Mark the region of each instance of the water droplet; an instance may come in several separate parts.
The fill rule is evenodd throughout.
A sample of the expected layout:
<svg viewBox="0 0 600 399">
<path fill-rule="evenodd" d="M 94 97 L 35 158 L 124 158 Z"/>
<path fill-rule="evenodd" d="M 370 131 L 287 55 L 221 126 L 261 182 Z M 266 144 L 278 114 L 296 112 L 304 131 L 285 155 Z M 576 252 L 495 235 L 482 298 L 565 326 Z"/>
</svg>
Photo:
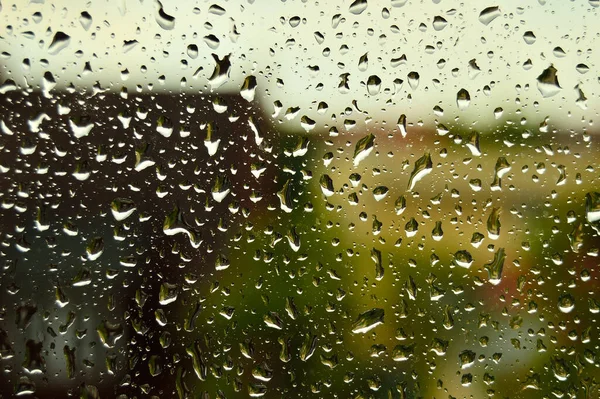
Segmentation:
<svg viewBox="0 0 600 399">
<path fill-rule="evenodd" d="M 359 315 L 357 319 L 352 326 L 352 332 L 356 334 L 362 333 L 363 334 L 371 330 L 384 322 L 384 310 L 380 308 L 375 308 L 364 312 Z"/>
<path fill-rule="evenodd" d="M 492 6 L 486 8 L 480 12 L 479 17 L 479 21 L 485 25 L 487 26 L 488 25 L 494 20 L 501 15 L 501 14 L 500 10 L 498 6 Z"/>
<path fill-rule="evenodd" d="M 400 196 L 396 199 L 395 204 L 395 209 L 396 215 L 400 215 L 405 211 L 406 207 L 406 199 L 404 196 Z"/>
<path fill-rule="evenodd" d="M 566 362 L 562 359 L 556 356 L 551 357 L 551 365 L 552 371 L 555 377 L 559 381 L 566 381 L 570 375 L 570 370 Z"/>
<path fill-rule="evenodd" d="M 446 19 L 441 16 L 435 16 L 433 22 L 433 24 L 434 30 L 439 31 L 443 30 L 447 25 L 448 23 Z"/>
<path fill-rule="evenodd" d="M 380 201 L 386 197 L 389 191 L 389 189 L 385 186 L 378 186 L 373 190 L 373 194 L 376 201 Z"/>
<path fill-rule="evenodd" d="M 581 63 L 576 65 L 576 70 L 581 74 L 585 74 L 589 71 L 589 67 L 585 64 Z"/>
<path fill-rule="evenodd" d="M 430 153 L 426 153 L 415 162 L 414 168 L 409 178 L 408 187 L 408 191 L 412 191 L 416 184 L 424 177 L 429 174 L 432 170 L 432 161 Z"/>
<path fill-rule="evenodd" d="M 401 133 L 402 137 L 406 137 L 407 133 L 407 119 L 405 114 L 402 114 L 399 118 L 397 124 L 398 127 Z"/>
<path fill-rule="evenodd" d="M 212 54 L 213 59 L 215 62 L 215 66 L 212 74 L 209 80 L 210 85 L 213 90 L 218 88 L 224 84 L 229 78 L 231 66 L 230 59 L 230 54 L 226 55 L 221 59 L 215 54 Z"/>
<path fill-rule="evenodd" d="M 523 38 L 526 44 L 530 45 L 534 44 L 536 40 L 536 36 L 535 35 L 532 31 L 528 31 L 523 34 Z"/>
<path fill-rule="evenodd" d="M 169 15 L 164 11 L 162 3 L 158 0 L 155 0 L 155 12 L 156 10 L 155 19 L 156 21 L 162 29 L 169 30 L 174 29 L 175 25 L 175 18 Z"/>
<path fill-rule="evenodd" d="M 407 223 L 405 225 L 405 233 L 407 237 L 412 237 L 416 235 L 418 231 L 419 224 L 418 223 L 414 217 L 411 217 Z"/>
<path fill-rule="evenodd" d="M 116 324 L 105 320 L 97 326 L 97 331 L 98 335 L 103 345 L 108 348 L 114 348 L 118 340 L 122 337 L 124 333 L 124 329 L 121 324 Z"/>
<path fill-rule="evenodd" d="M 82 27 L 87 31 L 91 26 L 93 22 L 93 18 L 92 17 L 87 11 L 83 11 L 80 15 L 79 21 Z"/>
<path fill-rule="evenodd" d="M 584 236 L 583 231 L 583 227 L 582 223 L 576 223 L 570 233 L 567 234 L 571 248 L 574 253 L 578 253 L 583 246 L 583 242 Z"/>
<path fill-rule="evenodd" d="M 292 212 L 293 209 L 291 184 L 291 179 L 288 179 L 282 188 L 277 194 L 278 198 L 279 198 L 280 202 L 281 209 L 288 213 Z"/>
<path fill-rule="evenodd" d="M 442 228 L 442 222 L 440 221 L 436 221 L 434 229 L 432 231 L 432 238 L 436 241 L 440 241 L 443 237 L 444 234 Z"/>
<path fill-rule="evenodd" d="M 351 3 L 349 10 L 350 12 L 355 15 L 359 15 L 367 9 L 368 3 L 367 5 L 367 0 L 356 0 Z"/>
<path fill-rule="evenodd" d="M 589 192 L 586 194 L 585 201 L 586 217 L 589 223 L 594 223 L 600 221 L 600 192 Z"/>
<path fill-rule="evenodd" d="M 487 223 L 487 230 L 489 238 L 494 240 L 499 238 L 501 225 L 500 221 L 500 217 L 501 213 L 500 208 L 493 208 L 488 218 Z"/>
<path fill-rule="evenodd" d="M 381 79 L 376 75 L 370 75 L 367 81 L 367 90 L 369 95 L 373 95 L 373 96 L 378 94 L 381 88 Z"/>
<path fill-rule="evenodd" d="M 494 258 L 490 263 L 484 265 L 484 269 L 488 271 L 489 282 L 494 285 L 498 285 L 501 281 L 504 263 L 506 257 L 504 248 L 499 248 L 497 252 L 495 253 Z"/>
<path fill-rule="evenodd" d="M 371 253 L 371 259 L 374 261 L 375 265 L 375 277 L 377 281 L 381 281 L 383 279 L 384 273 L 384 268 L 382 264 L 381 253 L 378 249 L 374 248 L 372 248 Z"/>
<path fill-rule="evenodd" d="M 211 34 L 211 35 L 204 36 L 203 40 L 210 49 L 215 50 L 219 47 L 220 43 L 220 41 L 216 36 Z"/>
<path fill-rule="evenodd" d="M 472 255 L 467 251 L 465 250 L 458 250 L 454 255 L 454 261 L 457 265 L 465 268 L 469 268 L 472 265 L 473 261 Z"/>
<path fill-rule="evenodd" d="M 87 256 L 90 261 L 93 261 L 99 258 L 102 254 L 104 250 L 104 243 L 102 237 L 93 237 L 89 242 L 86 249 Z"/>
<path fill-rule="evenodd" d="M 323 194 L 328 197 L 333 195 L 334 193 L 333 181 L 332 180 L 327 174 L 325 174 L 321 176 L 319 183 Z"/>
<path fill-rule="evenodd" d="M 562 88 L 560 87 L 557 76 L 557 69 L 552 65 L 551 65 L 546 69 L 538 76 L 537 81 L 537 85 L 540 92 L 544 98 L 551 97 L 559 93 Z"/>
<path fill-rule="evenodd" d="M 558 58 L 564 58 L 566 55 L 565 51 L 560 47 L 558 46 L 553 49 L 553 55 Z"/>
<path fill-rule="evenodd" d="M 189 44 L 186 51 L 188 56 L 192 59 L 196 59 L 197 58 L 199 54 L 199 50 L 197 45 L 195 44 Z"/>
<path fill-rule="evenodd" d="M 368 53 L 366 53 L 360 57 L 359 60 L 358 65 L 358 69 L 362 72 L 366 71 L 368 68 Z"/>
<path fill-rule="evenodd" d="M 420 77 L 418 73 L 413 71 L 414 72 L 410 72 L 407 76 L 408 82 L 411 89 L 415 90 L 417 89 L 419 85 L 419 81 Z"/>
<path fill-rule="evenodd" d="M 574 309 L 575 305 L 575 298 L 570 294 L 563 294 L 559 297 L 558 302 L 558 307 L 560 311 L 564 313 L 568 313 L 572 311 Z"/>
<path fill-rule="evenodd" d="M 53 55 L 57 54 L 67 47 L 70 43 L 71 37 L 65 33 L 61 31 L 57 31 L 54 36 L 50 45 L 48 49 L 48 52 Z"/>
<path fill-rule="evenodd" d="M 256 77 L 252 75 L 246 77 L 244 81 L 240 90 L 240 94 L 246 101 L 250 102 L 254 100 L 257 83 Z"/>
<path fill-rule="evenodd" d="M 358 166 L 359 163 L 363 160 L 372 152 L 375 138 L 374 134 L 369 134 L 358 141 L 355 146 L 354 155 L 354 166 Z"/>
<path fill-rule="evenodd" d="M 471 99 L 468 91 L 464 89 L 460 89 L 457 95 L 456 99 L 458 107 L 460 110 L 465 110 L 468 108 Z"/>
<path fill-rule="evenodd" d="M 124 198 L 115 198 L 111 203 L 111 211 L 116 221 L 122 221 L 126 219 L 133 214 L 136 209 L 135 203 L 132 200 Z"/>
<path fill-rule="evenodd" d="M 409 360 L 410 358 L 414 356 L 415 347 L 415 343 L 411 345 L 399 345 L 395 346 L 392 352 L 392 357 L 394 361 L 400 362 Z"/>
<path fill-rule="evenodd" d="M 299 356 L 302 361 L 307 361 L 314 353 L 316 349 L 317 343 L 317 335 L 313 335 L 309 333 L 305 334 L 303 343 L 301 347 Z"/>
<path fill-rule="evenodd" d="M 459 355 L 459 364 L 461 368 L 462 369 L 466 369 L 473 365 L 475 361 L 476 357 L 476 353 L 472 351 L 468 350 L 463 350 Z"/>
<path fill-rule="evenodd" d="M 477 132 L 473 132 L 466 143 L 466 145 L 469 149 L 471 152 L 473 156 L 481 156 L 480 143 L 480 134 Z"/>
</svg>

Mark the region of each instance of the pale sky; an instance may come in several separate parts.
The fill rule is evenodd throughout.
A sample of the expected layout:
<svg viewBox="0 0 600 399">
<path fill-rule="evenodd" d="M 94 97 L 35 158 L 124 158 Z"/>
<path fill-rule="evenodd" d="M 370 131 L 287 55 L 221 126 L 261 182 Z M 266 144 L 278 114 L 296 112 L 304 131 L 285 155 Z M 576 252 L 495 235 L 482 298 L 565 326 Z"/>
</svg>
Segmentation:
<svg viewBox="0 0 600 399">
<path fill-rule="evenodd" d="M 125 85 L 132 92 L 139 83 L 146 93 L 150 82 L 154 91 L 236 93 L 247 75 L 255 75 L 258 82 L 257 99 L 269 115 L 273 112 L 273 102 L 281 101 L 283 108 L 280 118 L 288 107 L 301 107 L 298 116 L 288 124 L 299 127 L 301 115 L 306 115 L 322 124 L 330 122 L 332 114 L 340 115 L 353 101 L 375 121 L 395 125 L 399 116 L 405 113 L 409 122 L 459 117 L 467 123 L 494 118 L 493 110 L 502 106 L 505 116 L 517 120 L 524 116 L 540 121 L 547 115 L 557 123 L 568 119 L 568 126 L 585 126 L 579 120 L 594 120 L 599 108 L 597 65 L 600 61 L 598 52 L 600 9 L 585 0 L 509 1 L 370 1 L 359 16 L 349 11 L 351 2 L 279 1 L 163 1 L 164 12 L 175 18 L 174 24 L 159 19 L 159 2 L 146 0 L 96 1 L 92 2 L 35 0 L 23 5 L 3 4 L 0 14 L 4 27 L 0 48 L 4 56 L 2 77 L 12 79 L 20 86 L 40 87 L 45 72 L 50 71 L 58 83 L 53 90 L 62 90 L 71 82 L 78 88 L 90 87 L 96 82 L 106 89 L 118 91 Z M 538 89 L 536 78 L 551 65 L 555 66 L 561 88 L 555 96 L 544 98 Z M 215 64 L 213 53 L 221 58 L 231 53 L 230 79 L 217 89 L 208 83 Z M 69 44 L 54 54 L 48 49 L 55 34 L 60 31 L 70 36 Z M 486 25 L 478 19 L 483 9 L 499 5 L 498 16 Z M 462 88 L 469 93 L 471 100 L 466 110 L 459 110 L 455 97 Z M 382 81 L 379 94 L 368 93 L 365 84 L 371 75 Z M 338 88 L 340 75 L 348 73 L 349 91 L 342 93 Z M 413 88 L 407 83 L 410 71 L 419 73 L 419 85 Z M 587 111 L 575 103 L 580 95 L 577 85 L 587 98 Z M 81 20 L 81 12 L 87 12 L 93 18 L 86 31 Z M 316 113 L 317 103 L 325 101 L 329 107 L 323 114 Z M 187 47 L 194 44 L 199 48 L 197 58 L 190 57 Z M 523 37 L 530 30 L 535 36 L 535 42 L 528 44 Z M 360 57 L 367 53 L 367 69 L 358 67 Z M 367 117 L 355 111 L 349 118 L 361 121 Z M 584 63 L 590 70 L 582 74 L 575 67 Z M 444 110 L 443 116 L 434 114 L 436 104 Z M 28 71 L 23 66 L 24 58 L 29 58 L 31 67 Z M 433 26 L 435 16 L 446 20 Z M 531 68 L 527 70 L 522 65 L 531 59 Z M 473 59 L 480 72 L 468 65 Z M 179 84 L 183 77 L 188 81 L 184 88 Z M 92 71 L 83 73 L 88 61 Z M 137 45 L 124 46 L 124 42 L 134 41 Z M 513 111 L 517 109 L 524 111 L 517 117 Z M 486 85 L 491 89 L 487 95 L 483 93 Z M 322 40 L 317 40 L 315 32 L 322 34 Z M 561 47 L 565 54 L 553 50 Z M 214 34 L 213 41 L 204 38 Z"/>
</svg>

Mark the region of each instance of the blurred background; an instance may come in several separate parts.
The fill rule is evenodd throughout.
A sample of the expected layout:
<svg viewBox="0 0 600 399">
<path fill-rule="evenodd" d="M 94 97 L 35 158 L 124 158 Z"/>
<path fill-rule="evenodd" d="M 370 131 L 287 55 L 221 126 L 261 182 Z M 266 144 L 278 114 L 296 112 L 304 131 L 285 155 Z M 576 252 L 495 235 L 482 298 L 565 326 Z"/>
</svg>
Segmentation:
<svg viewBox="0 0 600 399">
<path fill-rule="evenodd" d="M 599 397 L 598 213 L 600 208 L 595 119 L 598 112 L 598 1 L 555 1 L 454 4 L 445 1 L 263 2 L 161 2 L 120 0 L 112 2 L 34 2 L 2 5 L 0 131 L 0 171 L 3 269 L 0 279 L 0 394 L 4 397 L 239 397 L 532 398 Z"/>
</svg>

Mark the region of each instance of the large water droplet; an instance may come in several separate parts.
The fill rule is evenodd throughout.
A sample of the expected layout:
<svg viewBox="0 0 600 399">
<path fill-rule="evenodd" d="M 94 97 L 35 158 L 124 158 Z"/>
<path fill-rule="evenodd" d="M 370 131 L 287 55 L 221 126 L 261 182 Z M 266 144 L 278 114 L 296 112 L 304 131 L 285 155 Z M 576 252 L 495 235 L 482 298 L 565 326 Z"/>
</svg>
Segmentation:
<svg viewBox="0 0 600 399">
<path fill-rule="evenodd" d="M 57 54 L 67 47 L 70 43 L 71 37 L 65 33 L 61 31 L 57 31 L 54 36 L 50 45 L 48 49 L 48 52 L 53 55 Z"/>
<path fill-rule="evenodd" d="M 557 76 L 557 69 L 552 65 L 551 65 L 541 73 L 537 78 L 537 85 L 540 92 L 544 98 L 551 97 L 559 93 L 562 88 L 560 87 Z"/>
<path fill-rule="evenodd" d="M 468 107 L 470 103 L 471 98 L 469 92 L 465 89 L 461 89 L 457 94 L 456 99 L 458 108 L 461 110 L 466 110 Z"/>
<path fill-rule="evenodd" d="M 355 15 L 359 15 L 366 10 L 368 5 L 367 0 L 356 0 L 351 3 L 349 10 L 350 12 Z"/>
<path fill-rule="evenodd" d="M 155 0 L 155 12 L 156 10 L 155 17 L 156 21 L 162 29 L 169 30 L 174 29 L 175 25 L 175 18 L 169 15 L 164 11 L 162 3 L 158 0 Z"/>
<path fill-rule="evenodd" d="M 501 15 L 501 14 L 500 10 L 498 6 L 492 6 L 486 8 L 480 12 L 479 17 L 479 21 L 485 25 L 488 25 L 494 20 Z"/>
<path fill-rule="evenodd" d="M 375 138 L 374 134 L 369 134 L 358 141 L 355 146 L 354 155 L 354 166 L 358 166 L 361 161 L 363 160 L 372 152 Z"/>
<path fill-rule="evenodd" d="M 415 186 L 420 180 L 431 172 L 432 168 L 432 161 L 430 153 L 426 153 L 415 162 L 414 168 L 409 178 L 408 187 L 408 191 L 412 191 Z"/>
<path fill-rule="evenodd" d="M 356 334 L 363 333 L 363 334 L 371 330 L 384 322 L 384 310 L 380 308 L 375 308 L 360 314 L 357 319 L 352 326 L 352 332 Z"/>
</svg>

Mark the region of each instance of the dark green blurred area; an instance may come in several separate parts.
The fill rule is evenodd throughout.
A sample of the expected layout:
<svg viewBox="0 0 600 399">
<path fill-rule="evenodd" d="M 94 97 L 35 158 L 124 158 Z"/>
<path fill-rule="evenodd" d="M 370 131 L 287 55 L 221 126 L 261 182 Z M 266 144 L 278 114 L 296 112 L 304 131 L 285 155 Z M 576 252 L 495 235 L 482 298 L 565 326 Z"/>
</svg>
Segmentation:
<svg viewBox="0 0 600 399">
<path fill-rule="evenodd" d="M 586 218 L 586 194 L 598 191 L 597 151 L 593 146 L 593 132 L 540 131 L 539 123 L 490 125 L 479 130 L 479 157 L 465 146 L 474 131 L 451 120 L 443 122 L 449 133 L 412 125 L 404 139 L 398 129 L 359 127 L 330 137 L 329 131 L 306 133 L 284 131 L 237 97 L 219 98 L 228 106 L 225 113 L 216 112 L 214 98 L 206 96 L 132 96 L 125 101 L 112 94 L 85 96 L 63 94 L 47 99 L 35 93 L 24 95 L 13 91 L 2 100 L 4 120 L 15 135 L 3 135 L 2 216 L 2 306 L 0 344 L 3 396 L 10 397 L 35 385 L 35 397 L 281 397 L 391 397 L 395 398 L 498 397 L 525 398 L 558 397 L 598 397 L 598 234 Z M 383 323 L 364 333 L 352 333 L 361 314 L 374 309 L 384 310 Z M 424 153 L 431 153 L 432 171 L 407 191 L 410 172 Z M 369 133 L 374 133 L 374 150 L 356 166 L 352 165 L 355 144 Z M 110 205 L 117 197 L 132 200 L 136 211 L 122 222 L 114 218 Z M 502 247 L 506 255 L 499 284 L 493 285 L 485 268 Z M 494 208 L 499 210 L 501 227 L 498 239 L 489 238 L 487 223 Z M 73 139 L 69 122 L 95 124 L 89 136 Z M 502 156 L 511 166 L 494 191 L 495 166 Z M 214 139 L 221 139 L 217 153 L 210 157 L 205 146 L 209 121 Z M 51 116 L 37 133 L 27 123 L 44 111 Z M 326 198 L 319 181 L 326 173 L 333 181 L 334 194 Z M 278 193 L 288 184 L 292 210 L 282 208 Z M 457 252 L 468 251 L 473 263 L 468 269 L 456 264 Z M 219 203 L 212 194 L 216 185 L 231 192 Z M 85 249 L 101 242 L 104 250 L 96 260 Z M 377 202 L 372 190 L 385 185 L 388 195 Z M 407 207 L 399 216 L 395 203 L 403 194 Z M 411 238 L 405 228 L 413 217 L 418 231 Z M 436 241 L 431 233 L 440 221 L 444 237 Z M 70 115 L 58 115 L 57 103 L 70 105 Z M 477 249 L 471 243 L 474 232 L 485 237 Z M 72 172 L 90 172 L 90 178 L 79 182 Z M 158 134 L 156 127 L 172 128 L 171 138 Z M 566 314 L 558 306 L 572 300 L 575 307 Z M 380 252 L 383 277 L 372 257 Z M 149 168 L 135 170 L 142 160 L 154 162 Z M 351 184 L 351 173 L 362 175 L 356 187 Z M 179 234 L 165 235 L 165 224 L 176 229 Z M 251 171 L 263 168 L 265 172 L 257 179 Z M 76 284 L 89 274 L 90 285 Z M 180 111 L 193 103 L 195 113 Z M 308 142 L 306 155 L 297 152 Z M 128 127 L 120 120 L 131 117 Z"/>
</svg>

